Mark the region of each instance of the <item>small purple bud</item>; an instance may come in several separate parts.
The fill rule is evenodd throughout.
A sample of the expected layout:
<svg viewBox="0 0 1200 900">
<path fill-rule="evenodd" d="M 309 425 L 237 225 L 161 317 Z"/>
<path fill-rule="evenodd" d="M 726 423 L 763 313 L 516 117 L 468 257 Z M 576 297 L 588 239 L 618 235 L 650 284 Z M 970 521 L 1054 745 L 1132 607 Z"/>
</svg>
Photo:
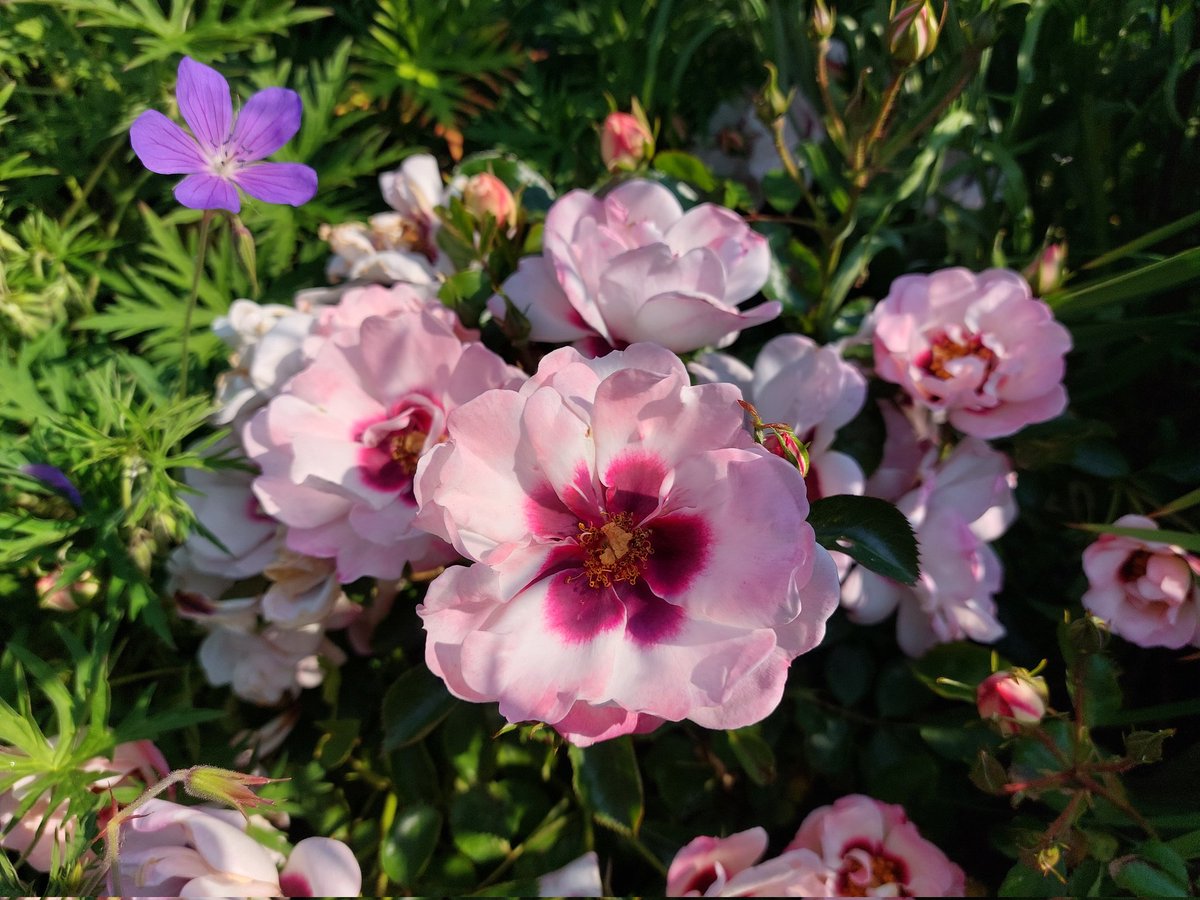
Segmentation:
<svg viewBox="0 0 1200 900">
<path fill-rule="evenodd" d="M 83 499 L 78 490 L 66 475 L 57 467 L 43 463 L 35 463 L 22 466 L 20 470 L 23 474 L 37 480 L 66 497 L 78 510 L 83 508 Z"/>
</svg>

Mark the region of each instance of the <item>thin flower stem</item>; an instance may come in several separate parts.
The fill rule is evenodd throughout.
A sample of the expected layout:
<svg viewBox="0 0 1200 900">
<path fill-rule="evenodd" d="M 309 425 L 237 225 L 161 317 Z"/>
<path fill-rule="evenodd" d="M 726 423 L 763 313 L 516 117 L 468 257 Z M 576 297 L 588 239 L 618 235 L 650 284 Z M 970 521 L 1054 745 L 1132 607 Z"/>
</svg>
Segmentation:
<svg viewBox="0 0 1200 900">
<path fill-rule="evenodd" d="M 202 276 L 207 248 L 210 225 L 214 214 L 211 210 L 206 210 L 201 220 L 196 260 L 191 288 L 185 309 L 182 336 L 179 397 L 182 399 L 187 396 L 189 361 L 189 338 L 194 309 L 197 300 L 200 281 Z"/>
<path fill-rule="evenodd" d="M 883 137 L 908 69 L 904 67 L 894 75 L 885 92 L 884 99 L 878 115 L 870 133 L 858 146 L 855 160 L 856 178 L 864 187 L 871 177 L 867 167 L 867 158 L 876 145 Z"/>
<path fill-rule="evenodd" d="M 65 212 L 60 222 L 60 228 L 64 229 L 78 213 L 87 200 L 99 179 L 107 168 L 116 152 L 122 147 L 127 145 L 127 138 L 123 134 L 112 142 L 90 174 L 83 186 L 76 193 L 72 203 Z"/>
<path fill-rule="evenodd" d="M 1080 783 L 1088 790 L 1094 794 L 1103 798 L 1127 815 L 1152 839 L 1158 840 L 1159 836 L 1155 828 L 1127 801 L 1120 797 L 1086 773 L 1079 773 L 1077 777 Z"/>
<path fill-rule="evenodd" d="M 141 795 L 128 805 L 114 814 L 105 827 L 104 832 L 105 848 L 104 857 L 105 867 L 111 876 L 113 892 L 114 896 L 121 896 L 120 873 L 117 865 L 120 841 L 120 825 L 139 808 L 147 802 L 160 794 L 169 787 L 184 780 L 192 769 L 180 769 L 172 772 L 154 785 L 146 789 Z"/>
<path fill-rule="evenodd" d="M 829 39 L 824 39 L 819 43 L 817 61 L 817 80 L 822 100 L 829 118 L 830 134 L 835 137 L 835 142 L 840 148 L 844 146 L 846 131 L 844 122 L 833 100 L 830 88 L 827 57 L 830 45 Z"/>
</svg>

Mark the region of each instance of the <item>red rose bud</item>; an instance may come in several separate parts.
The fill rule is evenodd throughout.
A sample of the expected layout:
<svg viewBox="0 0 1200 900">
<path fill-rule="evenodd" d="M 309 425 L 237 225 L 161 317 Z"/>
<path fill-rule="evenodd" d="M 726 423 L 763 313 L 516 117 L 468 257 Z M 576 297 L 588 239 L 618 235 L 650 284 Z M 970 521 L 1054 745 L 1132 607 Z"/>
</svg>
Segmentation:
<svg viewBox="0 0 1200 900">
<path fill-rule="evenodd" d="M 609 114 L 602 125 L 600 137 L 602 159 L 609 172 L 620 170 L 630 171 L 635 169 L 645 160 L 654 155 L 654 139 L 644 117 L 622 112 L 614 112 Z"/>
<path fill-rule="evenodd" d="M 245 809 L 263 805 L 272 805 L 273 801 L 258 797 L 250 788 L 288 779 L 276 779 L 253 775 L 207 766 L 195 766 L 185 771 L 182 781 L 185 789 L 191 796 L 233 807 L 245 816 Z"/>
<path fill-rule="evenodd" d="M 794 432 L 789 426 L 778 423 L 767 423 L 764 428 L 771 430 L 762 442 L 763 446 L 774 454 L 786 460 L 798 469 L 802 477 L 807 477 L 810 467 L 810 460 L 806 445 L 798 439 Z"/>
<path fill-rule="evenodd" d="M 977 705 L 981 718 L 995 721 L 1001 735 L 1008 736 L 1018 733 L 1023 725 L 1031 725 L 1040 722 L 1045 715 L 1048 701 L 1048 690 L 1045 680 L 1022 669 L 995 672 L 978 685 L 977 692 Z"/>
<path fill-rule="evenodd" d="M 1022 272 L 1034 295 L 1040 297 L 1053 292 L 1063 285 L 1065 274 L 1065 265 L 1067 254 L 1067 243 L 1064 241 L 1046 246 L 1041 252 Z"/>
<path fill-rule="evenodd" d="M 935 49 L 940 31 L 940 23 L 929 0 L 918 0 L 902 7 L 887 26 L 886 39 L 889 52 L 895 61 L 904 66 L 911 66 L 931 55 Z"/>
<path fill-rule="evenodd" d="M 493 174 L 484 172 L 470 177 L 463 191 L 463 202 L 465 207 L 476 219 L 481 220 L 490 214 L 500 225 L 511 228 L 516 224 L 517 208 L 514 196 L 505 183 Z"/>
</svg>

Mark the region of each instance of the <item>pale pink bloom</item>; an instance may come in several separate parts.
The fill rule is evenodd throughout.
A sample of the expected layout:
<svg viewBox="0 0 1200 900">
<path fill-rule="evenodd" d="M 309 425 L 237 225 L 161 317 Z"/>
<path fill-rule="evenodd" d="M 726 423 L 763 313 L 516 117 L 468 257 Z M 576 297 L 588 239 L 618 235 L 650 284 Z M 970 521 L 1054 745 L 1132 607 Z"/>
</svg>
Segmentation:
<svg viewBox="0 0 1200 900">
<path fill-rule="evenodd" d="M 436 244 L 436 234 L 440 225 L 435 210 L 446 202 L 447 194 L 436 160 L 428 154 L 417 154 L 406 158 L 398 170 L 380 175 L 379 182 L 384 199 L 394 211 L 371 216 L 367 223 L 344 223 L 320 228 L 320 238 L 329 242 L 334 253 L 327 266 L 327 276 L 334 281 L 348 279 L 387 283 L 398 282 L 429 284 L 438 281 L 449 262 Z"/>
<path fill-rule="evenodd" d="M 1007 736 L 1017 733 L 1022 725 L 1035 724 L 1041 721 L 1045 715 L 1048 701 L 1048 688 L 1043 678 L 1032 676 L 1023 670 L 1014 671 L 1006 670 L 993 673 L 977 686 L 977 707 L 981 718 L 996 720 L 1002 734 Z"/>
<path fill-rule="evenodd" d="M 565 866 L 541 876 L 537 879 L 538 895 L 542 897 L 603 897 L 603 890 L 597 855 L 594 851 L 589 851 Z"/>
<path fill-rule="evenodd" d="M 836 601 L 836 573 L 829 555 L 815 544 L 802 480 L 792 467 L 753 442 L 744 426 L 737 388 L 729 385 L 692 386 L 678 357 L 657 345 L 638 344 L 593 361 L 566 347 L 544 357 L 537 374 L 518 391 L 492 391 L 453 412 L 447 441 L 421 460 L 416 483 L 422 523 L 477 564 L 449 569 L 432 583 L 420 612 L 427 630 L 426 661 L 456 696 L 477 702 L 496 701 L 508 721 L 543 720 L 580 745 L 686 718 L 710 728 L 734 728 L 762 719 L 779 703 L 790 659 L 818 644 Z"/>
<path fill-rule="evenodd" d="M 241 435 L 248 454 L 263 470 L 253 487 L 265 511 L 288 526 L 286 546 L 302 554 L 337 560 L 338 576 L 345 583 L 361 577 L 399 578 L 407 564 L 423 570 L 451 561 L 455 554 L 445 543 L 416 527 L 412 481 L 419 457 L 444 438 L 447 413 L 485 391 L 518 383 L 524 377 L 479 343 L 464 343 L 441 318 L 425 309 L 366 319 L 358 328 L 341 328 L 330 335 L 309 365 L 245 427 Z"/>
<path fill-rule="evenodd" d="M 583 190 L 572 191 L 555 202 L 546 217 L 542 255 L 525 257 L 501 290 L 529 320 L 532 340 L 553 342 L 586 340 L 620 348 L 637 341 L 655 341 L 678 353 L 733 341 L 741 330 L 777 318 L 782 307 L 777 301 L 764 302 L 743 313 L 737 305 L 755 296 L 767 279 L 770 258 L 766 239 L 751 230 L 738 214 L 707 202 L 685 212 L 669 189 L 650 181 L 634 180 L 623 183 L 600 199 Z M 493 314 L 503 319 L 506 307 L 498 295 L 488 303 Z"/>
<path fill-rule="evenodd" d="M 677 853 L 669 868 L 665 896 L 718 897 L 764 897 L 783 896 L 800 897 L 821 896 L 824 892 L 827 874 L 824 864 L 816 854 L 806 849 L 796 850 L 759 862 L 767 848 L 767 834 L 762 828 L 753 828 L 724 838 L 702 836 L 695 839 Z"/>
<path fill-rule="evenodd" d="M 229 369 L 218 376 L 216 384 L 216 400 L 218 407 L 212 418 L 218 424 L 240 423 L 279 389 L 286 380 L 299 369 L 302 362 L 298 352 L 301 339 L 311 326 L 311 318 L 291 307 L 276 304 L 261 305 L 247 299 L 238 299 L 233 302 L 227 314 L 214 320 L 213 329 L 218 337 L 230 347 Z"/>
<path fill-rule="evenodd" d="M 1071 347 L 1070 333 L 1054 319 L 1048 305 L 1032 297 L 1028 284 L 1017 272 L 995 268 L 976 275 L 963 268 L 948 268 L 929 275 L 906 275 L 895 280 L 887 297 L 875 309 L 867 326 L 873 335 L 876 372 L 882 379 L 901 385 L 919 404 L 924 404 L 963 433 L 984 439 L 1011 435 L 1030 423 L 1046 421 L 1062 413 L 1068 400 L 1062 382 L 1065 367 L 1064 356 Z"/>
<path fill-rule="evenodd" d="M 27 799 L 35 781 L 34 775 L 16 780 L 7 790 L 0 792 L 0 848 L 25 856 L 25 862 L 40 871 L 49 873 L 56 855 L 61 862 L 77 831 L 77 819 L 67 817 L 68 803 L 62 802 L 52 810 L 50 792 L 42 793 L 15 823 L 15 813 Z M 80 771 L 96 775 L 89 788 L 93 793 L 101 794 L 119 786 L 133 784 L 152 785 L 168 774 L 169 767 L 163 755 L 152 742 L 144 740 L 119 744 L 114 748 L 111 759 L 96 757 L 83 764 Z M 5 753 L 15 752 L 0 747 L 0 761 Z"/>
<path fill-rule="evenodd" d="M 610 171 L 636 169 L 639 164 L 654 153 L 654 139 L 648 128 L 636 116 L 620 111 L 610 113 L 605 119 L 601 127 L 600 136 L 601 156 L 605 166 Z"/>
<path fill-rule="evenodd" d="M 977 439 L 966 438 L 942 461 L 936 448 L 929 451 L 921 467 L 919 483 L 896 502 L 899 509 L 907 516 L 915 531 L 921 556 L 921 570 L 916 586 L 907 587 L 856 565 L 843 580 L 842 601 L 852 620 L 865 624 L 881 621 L 899 606 L 898 637 L 901 648 L 911 656 L 919 656 L 935 644 L 967 639 L 991 644 L 1005 633 L 996 616 L 995 595 L 1001 589 L 1003 573 L 999 559 L 987 543 L 1004 533 L 1017 513 L 1013 497 L 1015 475 L 1007 458 Z"/>
<path fill-rule="evenodd" d="M 881 461 L 866 482 L 866 495 L 894 502 L 914 488 L 920 480 L 922 465 L 939 443 L 937 428 L 928 409 L 912 402 L 906 395 L 901 395 L 896 402 L 881 401 L 877 404 L 885 426 L 885 438 Z"/>
<path fill-rule="evenodd" d="M 724 101 L 717 107 L 708 122 L 708 146 L 698 149 L 697 154 L 717 176 L 738 179 L 757 191 L 767 173 L 783 171 L 783 163 L 776 147 L 773 134 L 758 116 L 752 99 L 747 98 L 739 101 Z M 803 94 L 797 93 L 784 120 L 784 143 L 794 154 L 801 143 L 820 143 L 826 136 L 819 112 Z M 831 49 L 840 48 L 841 58 L 845 60 L 845 46 L 839 41 L 833 41 Z"/>
<path fill-rule="evenodd" d="M 790 425 L 798 438 L 808 444 L 810 467 L 806 479 L 809 501 L 837 494 L 863 494 L 865 480 L 861 468 L 852 457 L 832 449 L 837 430 L 851 421 L 863 407 L 866 394 L 866 381 L 860 371 L 843 360 L 835 347 L 818 345 L 809 338 L 787 333 L 767 341 L 756 359 L 753 370 L 735 358 L 724 353 L 712 352 L 699 355 L 689 368 L 700 382 L 725 381 L 737 384 L 748 401 L 753 403 L 764 421 Z"/>
<path fill-rule="evenodd" d="M 121 826 L 121 844 L 115 872 L 109 874 L 109 891 L 127 896 L 230 897 L 315 896 L 358 896 L 361 890 L 361 871 L 351 851 L 341 842 L 316 836 L 297 843 L 281 873 L 276 866 L 277 855 L 245 833 L 246 821 L 237 811 L 200 806 L 189 807 L 158 799 L 150 799 Z"/>
<path fill-rule="evenodd" d="M 1191 643 L 1200 643 L 1200 590 L 1195 577 L 1200 574 L 1200 561 L 1176 545 L 1105 533 L 1083 552 L 1083 567 L 1090 586 L 1082 599 L 1083 605 L 1090 612 L 1106 621 L 1112 632 L 1139 646 L 1178 648 Z M 1143 516 L 1126 515 L 1114 522 L 1117 527 L 1159 529 L 1155 521 Z"/>
<path fill-rule="evenodd" d="M 965 875 L 940 849 L 922 837 L 901 806 L 883 803 L 863 795 L 849 795 L 808 814 L 786 851 L 807 850 L 817 855 L 826 868 L 825 890 L 805 895 L 829 897 L 862 896 L 919 896 L 932 897 L 963 896 L 965 889 Z"/>
</svg>

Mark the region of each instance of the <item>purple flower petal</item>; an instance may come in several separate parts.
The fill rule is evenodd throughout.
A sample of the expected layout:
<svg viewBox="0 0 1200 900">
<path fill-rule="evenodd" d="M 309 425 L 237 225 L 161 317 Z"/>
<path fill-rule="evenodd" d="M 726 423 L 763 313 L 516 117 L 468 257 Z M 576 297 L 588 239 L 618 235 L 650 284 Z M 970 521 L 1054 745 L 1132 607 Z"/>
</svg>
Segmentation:
<svg viewBox="0 0 1200 900">
<path fill-rule="evenodd" d="M 216 151 L 224 145 L 229 137 L 233 114 L 230 90 L 227 80 L 215 70 L 188 57 L 184 57 L 179 63 L 177 79 L 176 96 L 182 114 L 201 146 L 210 151 Z"/>
<path fill-rule="evenodd" d="M 146 168 L 158 174 L 187 174 L 203 171 L 206 167 L 206 162 L 195 140 L 180 127 L 158 111 L 148 110 L 140 115 L 130 128 L 130 139 L 135 153 Z"/>
<path fill-rule="evenodd" d="M 303 164 L 291 163 L 258 163 L 239 170 L 233 176 L 237 184 L 250 195 L 260 200 L 271 203 L 284 203 L 299 207 L 312 198 L 317 190 L 317 174 L 313 169 Z"/>
<path fill-rule="evenodd" d="M 296 92 L 283 88 L 271 87 L 252 95 L 239 114 L 233 130 L 232 143 L 237 160 L 247 162 L 262 159 L 277 151 L 295 135 L 301 125 L 302 101 Z"/>
<path fill-rule="evenodd" d="M 231 181 L 223 177 L 208 173 L 190 175 L 182 180 L 174 189 L 175 197 L 182 205 L 194 209 L 223 209 L 235 213 L 240 212 L 240 200 L 235 186 Z"/>
<path fill-rule="evenodd" d="M 67 476 L 59 469 L 52 465 L 42 463 L 22 465 L 20 471 L 24 474 L 39 481 L 62 494 L 77 508 L 81 509 L 83 505 L 81 494 Z"/>
</svg>

